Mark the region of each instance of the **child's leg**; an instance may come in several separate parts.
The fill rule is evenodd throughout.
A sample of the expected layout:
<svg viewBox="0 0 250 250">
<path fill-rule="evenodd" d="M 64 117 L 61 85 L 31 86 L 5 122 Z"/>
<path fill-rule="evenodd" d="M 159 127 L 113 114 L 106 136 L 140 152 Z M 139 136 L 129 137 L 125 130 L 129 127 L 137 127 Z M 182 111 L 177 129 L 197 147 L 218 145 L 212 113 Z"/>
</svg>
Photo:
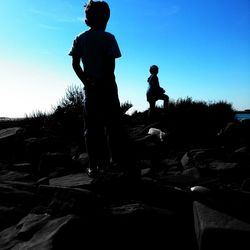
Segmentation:
<svg viewBox="0 0 250 250">
<path fill-rule="evenodd" d="M 133 145 L 131 140 L 129 137 L 128 133 L 122 123 L 121 118 L 120 102 L 118 96 L 115 92 L 114 94 L 109 96 L 106 101 L 107 105 L 106 122 L 107 127 L 108 143 L 111 157 L 113 162 L 118 164 L 122 171 L 128 173 L 132 173 L 136 170 L 135 167 L 136 164 L 134 154 Z"/>
<path fill-rule="evenodd" d="M 118 169 L 119 169 L 130 176 L 131 177 L 138 177 L 139 175 L 138 168 L 137 170 L 136 162 L 135 147 L 133 142 L 129 136 L 125 128 L 118 122 L 114 122 L 108 126 L 108 138 L 110 153 L 111 153 L 112 163 L 114 163 L 118 165 Z"/>
<path fill-rule="evenodd" d="M 97 167 L 101 167 L 102 168 L 109 163 L 109 154 L 107 144 L 107 139 L 104 127 L 100 126 L 95 126 L 90 128 L 86 129 L 85 134 L 85 140 L 89 161 L 89 168 L 92 169 L 97 169 Z"/>
<path fill-rule="evenodd" d="M 149 106 L 148 116 L 150 120 L 153 120 L 155 115 L 155 110 L 156 100 L 150 100 L 149 102 L 150 108 Z"/>
<path fill-rule="evenodd" d="M 163 98 L 164 104 L 164 109 L 168 109 L 169 102 L 169 98 L 168 95 L 164 94 L 164 100 Z"/>
<path fill-rule="evenodd" d="M 98 166 L 102 168 L 109 163 L 109 154 L 108 150 L 106 133 L 104 123 L 103 113 L 100 107 L 100 96 L 98 92 L 88 91 L 87 93 L 85 90 L 84 112 L 85 132 L 85 142 L 89 160 L 89 168 L 96 170 Z"/>
<path fill-rule="evenodd" d="M 164 109 L 168 109 L 169 102 L 169 98 L 168 95 L 164 94 L 162 94 L 159 98 L 159 100 L 163 100 L 163 105 Z"/>
</svg>

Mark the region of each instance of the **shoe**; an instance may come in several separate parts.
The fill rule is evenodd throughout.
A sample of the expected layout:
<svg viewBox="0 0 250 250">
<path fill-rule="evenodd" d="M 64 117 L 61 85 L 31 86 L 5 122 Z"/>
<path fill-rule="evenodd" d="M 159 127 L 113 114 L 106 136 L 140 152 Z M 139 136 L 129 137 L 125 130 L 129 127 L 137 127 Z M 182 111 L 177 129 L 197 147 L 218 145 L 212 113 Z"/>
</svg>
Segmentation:
<svg viewBox="0 0 250 250">
<path fill-rule="evenodd" d="M 88 167 L 86 170 L 87 175 L 91 178 L 95 178 L 97 176 L 98 172 L 98 170 L 96 168 L 94 169 Z"/>
</svg>

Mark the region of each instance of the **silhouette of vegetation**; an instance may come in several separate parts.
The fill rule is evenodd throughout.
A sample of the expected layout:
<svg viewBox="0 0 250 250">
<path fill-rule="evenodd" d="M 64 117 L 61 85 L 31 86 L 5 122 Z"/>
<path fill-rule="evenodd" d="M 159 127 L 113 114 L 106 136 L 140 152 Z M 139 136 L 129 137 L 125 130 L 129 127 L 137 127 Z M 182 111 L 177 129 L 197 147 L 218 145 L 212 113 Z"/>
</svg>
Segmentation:
<svg viewBox="0 0 250 250">
<path fill-rule="evenodd" d="M 80 86 L 72 85 L 73 86 L 69 86 L 66 90 L 65 96 L 59 101 L 58 106 L 54 109 L 53 118 L 57 120 L 57 122 L 58 122 L 66 128 L 63 128 L 67 130 L 71 129 L 75 131 L 82 131 L 82 130 L 84 126 L 83 111 L 84 93 L 81 87 Z M 126 102 L 121 104 L 121 111 L 122 115 L 126 115 L 125 114 L 133 105 L 128 101 Z"/>
<path fill-rule="evenodd" d="M 121 103 L 121 112 L 123 115 L 126 114 L 126 113 L 129 109 L 133 107 L 132 103 L 128 101 L 127 101 L 123 103 Z"/>
<path fill-rule="evenodd" d="M 37 110 L 38 111 L 33 111 L 32 113 L 28 115 L 28 114 L 25 115 L 25 119 L 30 120 L 32 120 L 43 123 L 47 118 L 48 120 L 48 117 L 50 117 L 52 113 L 50 111 L 50 113 Z"/>
<path fill-rule="evenodd" d="M 81 86 L 77 85 L 71 85 L 65 90 L 65 95 L 61 98 L 56 106 L 52 107 L 52 112 L 48 113 L 40 111 L 35 111 L 27 116 L 26 114 L 25 122 L 35 127 L 39 128 L 43 127 L 52 129 L 65 136 L 72 136 L 76 138 L 82 138 L 84 131 L 83 107 L 84 97 L 84 93 Z M 121 113 L 124 117 L 125 114 L 133 105 L 128 101 L 121 104 Z"/>
<path fill-rule="evenodd" d="M 55 107 L 55 113 L 59 107 L 60 110 L 60 108 L 66 112 L 72 112 L 80 114 L 82 113 L 84 97 L 83 91 L 81 87 L 77 85 L 70 85 L 66 90 L 65 96 L 61 98 L 57 107 L 56 109 Z"/>
<path fill-rule="evenodd" d="M 154 126 L 168 133 L 175 141 L 171 143 L 178 145 L 192 144 L 192 146 L 198 146 L 206 144 L 206 146 L 216 141 L 218 137 L 217 135 L 220 130 L 225 127 L 228 122 L 234 121 L 235 117 L 235 112 L 231 104 L 225 101 L 213 102 L 208 103 L 204 101 L 193 101 L 191 97 L 181 98 L 175 101 L 171 100 L 169 104 L 168 110 L 165 110 L 161 107 L 156 107 L 155 112 L 155 117 L 153 121 L 148 117 L 148 110 L 141 112 L 136 111 L 132 113 L 129 119 L 125 119 L 129 126 L 133 127 Z"/>
<path fill-rule="evenodd" d="M 22 122 L 22 119 L 20 122 L 25 124 L 30 128 L 32 128 L 32 130 L 37 132 L 40 128 L 44 127 L 44 126 L 51 117 L 52 116 L 52 112 L 45 112 L 37 110 L 35 111 L 34 111 L 30 114 L 29 115 L 27 114 L 26 113 L 25 118 Z"/>
<path fill-rule="evenodd" d="M 181 98 L 176 101 L 171 100 L 168 108 L 167 112 L 163 112 L 162 107 L 156 107 L 157 113 L 156 120 L 160 121 L 168 119 L 170 123 L 171 119 L 179 121 L 184 121 L 193 123 L 198 121 L 202 121 L 209 120 L 217 123 L 219 127 L 223 126 L 230 120 L 234 119 L 235 113 L 234 109 L 233 109 L 231 104 L 225 101 L 214 102 L 212 103 L 208 103 L 204 101 L 193 101 L 191 97 L 184 98 L 186 99 Z M 135 111 L 135 112 L 131 114 L 132 120 L 134 119 L 138 120 L 139 123 L 143 123 L 147 122 L 147 110 L 146 110 L 142 112 Z"/>
<path fill-rule="evenodd" d="M 211 102 L 208 103 L 204 101 L 195 101 L 190 97 L 182 98 L 175 101 L 171 100 L 167 111 L 160 107 L 156 107 L 156 115 L 155 122 L 159 124 L 159 128 L 163 129 L 163 130 L 175 135 L 176 140 L 180 139 L 182 143 L 185 141 L 199 144 L 202 142 L 207 142 L 215 140 L 218 132 L 229 122 L 234 120 L 236 111 L 232 108 L 232 104 L 225 101 Z M 84 132 L 83 105 L 84 95 L 81 87 L 73 85 L 67 88 L 65 95 L 53 109 L 51 113 L 47 113 L 38 111 L 34 112 L 28 116 L 26 116 L 26 120 L 34 126 L 47 126 L 66 136 L 76 138 L 78 141 L 82 139 Z M 152 121 L 149 122 L 148 115 L 148 110 L 140 112 L 135 110 L 130 116 L 125 113 L 133 106 L 131 102 L 128 101 L 121 104 L 121 112 L 124 118 L 123 121 L 129 127 L 148 126 Z"/>
<path fill-rule="evenodd" d="M 59 131 L 65 135 L 66 136 L 72 136 L 76 138 L 83 136 L 84 123 L 83 118 L 83 108 L 84 96 L 83 91 L 81 87 L 77 85 L 70 85 L 66 90 L 65 94 L 60 100 L 58 103 L 57 107 L 52 108 L 54 109 L 52 116 L 52 123 L 56 126 L 58 127 Z"/>
</svg>

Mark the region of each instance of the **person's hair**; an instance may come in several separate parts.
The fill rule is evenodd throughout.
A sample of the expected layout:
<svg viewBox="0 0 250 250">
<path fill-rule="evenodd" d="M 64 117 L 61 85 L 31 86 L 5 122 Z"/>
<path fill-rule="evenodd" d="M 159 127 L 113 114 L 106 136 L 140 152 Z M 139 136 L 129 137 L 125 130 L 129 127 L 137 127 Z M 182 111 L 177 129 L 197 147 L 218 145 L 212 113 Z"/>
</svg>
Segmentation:
<svg viewBox="0 0 250 250">
<path fill-rule="evenodd" d="M 152 65 L 152 67 L 151 65 L 149 70 L 151 74 L 159 73 L 158 72 L 159 69 L 157 65 Z"/>
<path fill-rule="evenodd" d="M 88 26 L 93 27 L 93 26 L 97 27 L 101 26 L 106 25 L 110 17 L 110 9 L 108 4 L 104 1 L 97 1 L 95 2 L 91 0 L 89 0 L 89 2 L 84 6 L 86 19 L 85 21 Z"/>
</svg>

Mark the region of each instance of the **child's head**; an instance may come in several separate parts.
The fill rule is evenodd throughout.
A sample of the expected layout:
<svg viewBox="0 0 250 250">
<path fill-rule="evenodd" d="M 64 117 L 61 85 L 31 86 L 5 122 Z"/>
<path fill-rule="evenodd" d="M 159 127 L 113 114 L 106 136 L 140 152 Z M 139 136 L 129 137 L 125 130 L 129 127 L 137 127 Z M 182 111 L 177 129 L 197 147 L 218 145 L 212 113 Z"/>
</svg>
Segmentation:
<svg viewBox="0 0 250 250">
<path fill-rule="evenodd" d="M 151 74 L 158 74 L 159 69 L 157 65 L 153 65 L 149 67 L 151 68 L 149 70 Z"/>
<path fill-rule="evenodd" d="M 89 27 L 94 28 L 100 29 L 105 29 L 110 16 L 110 9 L 108 4 L 104 1 L 97 1 L 95 2 L 91 0 L 89 0 L 88 4 L 85 5 L 85 14 L 86 18 L 85 22 Z"/>
</svg>

